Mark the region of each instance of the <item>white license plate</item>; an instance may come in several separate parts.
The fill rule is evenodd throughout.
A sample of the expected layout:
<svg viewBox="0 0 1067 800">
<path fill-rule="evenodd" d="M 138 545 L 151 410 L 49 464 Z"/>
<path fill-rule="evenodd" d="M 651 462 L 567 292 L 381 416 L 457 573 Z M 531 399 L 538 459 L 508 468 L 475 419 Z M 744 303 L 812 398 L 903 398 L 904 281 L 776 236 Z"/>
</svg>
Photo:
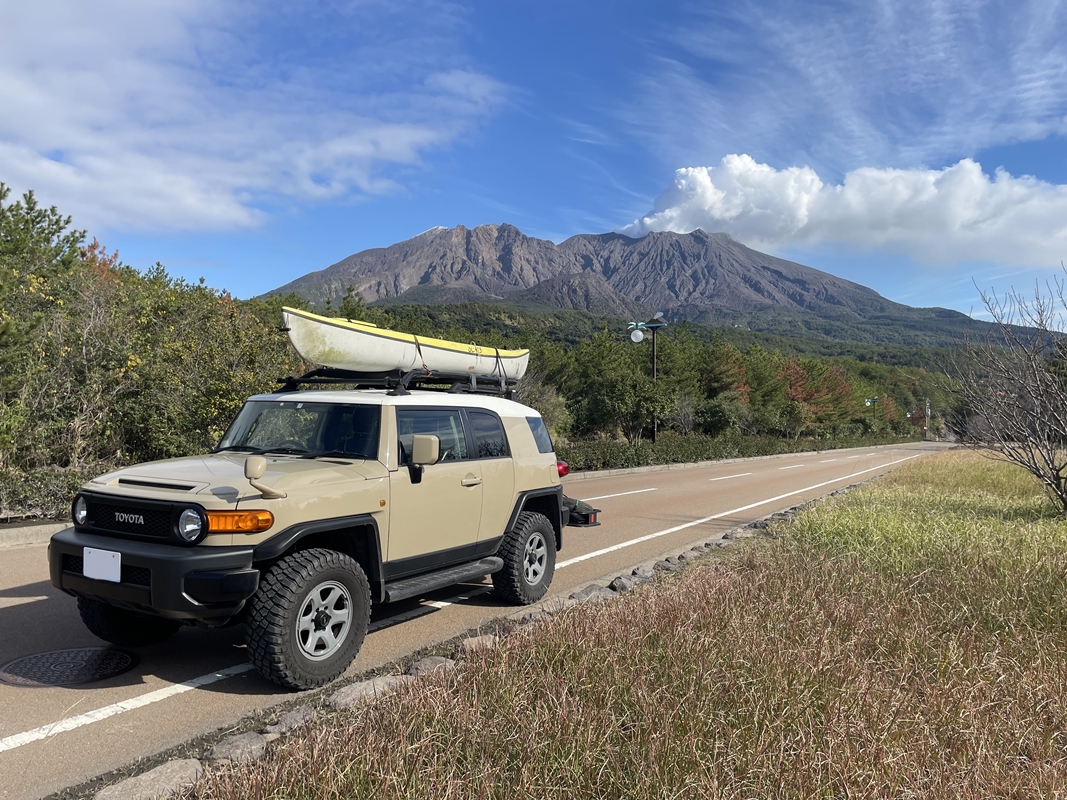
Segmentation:
<svg viewBox="0 0 1067 800">
<path fill-rule="evenodd" d="M 121 553 L 85 547 L 83 554 L 83 575 L 88 578 L 118 583 L 121 579 Z"/>
</svg>

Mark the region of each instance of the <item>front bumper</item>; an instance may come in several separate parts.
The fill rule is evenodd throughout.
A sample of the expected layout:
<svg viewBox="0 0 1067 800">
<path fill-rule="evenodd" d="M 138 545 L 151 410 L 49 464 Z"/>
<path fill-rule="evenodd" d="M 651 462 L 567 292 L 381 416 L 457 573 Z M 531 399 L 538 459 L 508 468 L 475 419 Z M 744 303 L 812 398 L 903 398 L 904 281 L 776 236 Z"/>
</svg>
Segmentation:
<svg viewBox="0 0 1067 800">
<path fill-rule="evenodd" d="M 252 547 L 182 547 L 152 542 L 142 542 L 84 533 L 69 528 L 53 535 L 48 550 L 51 582 L 54 586 L 71 595 L 98 600 L 120 607 L 177 620 L 203 621 L 212 624 L 222 624 L 238 613 L 258 588 L 260 572 L 252 567 Z M 85 546 L 121 553 L 122 572 L 120 583 L 86 578 L 82 571 Z"/>
</svg>

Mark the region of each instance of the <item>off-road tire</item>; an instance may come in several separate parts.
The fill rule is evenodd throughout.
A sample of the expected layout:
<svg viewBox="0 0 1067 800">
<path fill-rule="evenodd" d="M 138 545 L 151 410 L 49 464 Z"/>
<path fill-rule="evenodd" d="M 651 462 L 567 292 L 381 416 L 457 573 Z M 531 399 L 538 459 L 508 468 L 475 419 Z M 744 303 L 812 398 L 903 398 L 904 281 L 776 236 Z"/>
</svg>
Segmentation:
<svg viewBox="0 0 1067 800">
<path fill-rule="evenodd" d="M 553 579 L 556 557 L 556 545 L 555 534 L 551 524 L 544 515 L 534 512 L 521 512 L 518 516 L 515 527 L 505 535 L 497 554 L 504 560 L 504 567 L 492 575 L 494 593 L 503 600 L 520 605 L 527 605 L 539 601 L 546 593 Z M 528 563 L 528 556 L 536 556 L 535 563 Z M 527 577 L 532 572 L 537 578 L 532 582 Z"/>
<path fill-rule="evenodd" d="M 281 686 L 292 689 L 308 689 L 324 685 L 342 674 L 358 653 L 369 627 L 371 601 L 369 583 L 361 566 L 349 556 L 332 550 L 314 548 L 290 554 L 277 563 L 267 572 L 251 602 L 246 624 L 246 639 L 250 661 L 265 678 Z M 336 650 L 322 660 L 314 660 L 306 655 L 298 638 L 299 615 L 314 591 L 335 588 L 339 585 L 348 592 L 348 625 Z"/>
<path fill-rule="evenodd" d="M 96 636 L 114 644 L 125 647 L 137 647 L 153 645 L 164 641 L 172 636 L 182 625 L 178 622 L 160 617 L 142 614 L 116 607 L 100 601 L 78 597 L 78 608 L 82 619 L 87 628 Z"/>
</svg>

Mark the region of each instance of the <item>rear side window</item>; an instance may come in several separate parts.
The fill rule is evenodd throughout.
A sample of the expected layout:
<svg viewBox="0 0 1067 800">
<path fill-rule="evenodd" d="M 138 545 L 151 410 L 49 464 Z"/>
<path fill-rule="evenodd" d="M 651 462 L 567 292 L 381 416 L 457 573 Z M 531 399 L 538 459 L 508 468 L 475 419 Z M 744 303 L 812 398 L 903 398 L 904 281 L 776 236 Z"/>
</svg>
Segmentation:
<svg viewBox="0 0 1067 800">
<path fill-rule="evenodd" d="M 455 410 L 420 408 L 397 408 L 397 421 L 399 440 L 402 450 L 402 464 L 410 464 L 413 436 L 417 434 L 427 434 L 436 435 L 440 441 L 440 460 L 444 462 L 468 458 L 465 438 L 459 412 Z"/>
<path fill-rule="evenodd" d="M 549 433 L 541 417 L 526 417 L 528 423 L 540 453 L 550 453 L 554 452 L 554 447 Z"/>
<path fill-rule="evenodd" d="M 500 420 L 494 415 L 485 412 L 471 411 L 468 414 L 475 440 L 475 457 L 483 459 L 507 457 L 509 454 L 507 440 Z"/>
</svg>

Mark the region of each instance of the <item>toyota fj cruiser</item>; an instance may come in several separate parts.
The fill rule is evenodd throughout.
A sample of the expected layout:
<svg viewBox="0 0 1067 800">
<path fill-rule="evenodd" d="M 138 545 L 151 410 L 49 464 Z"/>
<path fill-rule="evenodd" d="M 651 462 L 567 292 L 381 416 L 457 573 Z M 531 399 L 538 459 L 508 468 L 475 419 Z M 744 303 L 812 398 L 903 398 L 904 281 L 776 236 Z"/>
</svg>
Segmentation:
<svg viewBox="0 0 1067 800">
<path fill-rule="evenodd" d="M 269 680 L 289 688 L 315 688 L 339 676 L 355 657 L 368 630 L 371 605 L 420 596 L 435 589 L 491 575 L 494 593 L 507 602 L 528 605 L 548 591 L 564 526 L 597 524 L 595 510 L 564 502 L 554 445 L 538 412 L 515 401 L 513 384 L 423 372 L 369 375 L 321 369 L 288 381 L 281 391 L 249 398 L 211 454 L 135 465 L 87 482 L 72 502 L 73 528 L 55 534 L 49 548 L 51 582 L 76 598 L 82 619 L 94 634 L 117 645 L 136 646 L 162 641 L 184 624 L 215 626 L 244 622 L 250 661 Z M 308 391 L 300 387 L 321 383 L 349 384 L 355 388 Z M 418 389 L 454 380 L 448 390 Z"/>
</svg>

